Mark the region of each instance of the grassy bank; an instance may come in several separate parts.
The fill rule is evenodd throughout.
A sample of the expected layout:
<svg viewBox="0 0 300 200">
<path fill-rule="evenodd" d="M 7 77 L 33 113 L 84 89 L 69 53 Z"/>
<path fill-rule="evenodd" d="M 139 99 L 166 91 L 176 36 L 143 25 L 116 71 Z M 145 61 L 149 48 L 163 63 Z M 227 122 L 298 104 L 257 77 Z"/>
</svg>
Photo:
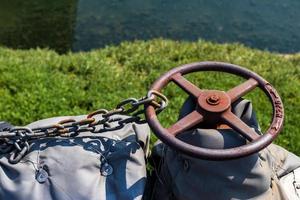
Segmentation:
<svg viewBox="0 0 300 200">
<path fill-rule="evenodd" d="M 287 56 L 250 49 L 238 44 L 216 44 L 203 41 L 193 42 L 177 42 L 159 39 L 146 42 L 123 43 L 119 46 L 106 48 L 84 53 L 72 53 L 61 55 L 49 50 L 12 50 L 0 47 L 0 93 L 1 97 L 0 106 L 0 119 L 8 121 L 18 125 L 24 125 L 34 120 L 61 115 L 72 115 L 83 114 L 99 108 L 112 109 L 120 100 L 130 97 L 140 97 L 145 95 L 151 83 L 163 73 L 176 66 L 192 62 L 210 60 L 228 62 L 243 66 L 252 70 L 264 77 L 277 89 L 283 100 L 286 112 L 285 127 L 277 143 L 300 155 L 300 129 L 299 125 L 300 117 L 300 55 L 291 55 Z M 242 81 L 232 76 L 218 73 L 206 73 L 194 74 L 186 77 L 202 88 L 228 89 Z M 171 85 L 164 92 L 170 100 L 170 105 L 162 114 L 160 118 L 165 126 L 175 121 L 179 112 L 179 107 L 187 96 L 177 87 Z M 258 88 L 252 93 L 246 97 L 252 100 L 262 127 L 264 130 L 270 121 L 271 107 L 266 98 Z"/>
</svg>

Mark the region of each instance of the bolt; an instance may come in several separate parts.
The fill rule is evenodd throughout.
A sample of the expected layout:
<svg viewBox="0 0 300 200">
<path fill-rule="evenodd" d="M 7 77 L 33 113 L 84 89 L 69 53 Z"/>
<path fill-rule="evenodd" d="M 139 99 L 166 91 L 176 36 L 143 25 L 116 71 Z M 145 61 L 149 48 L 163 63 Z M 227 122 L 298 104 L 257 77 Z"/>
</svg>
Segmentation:
<svg viewBox="0 0 300 200">
<path fill-rule="evenodd" d="M 216 95 L 212 95 L 207 98 L 207 103 L 212 105 L 216 105 L 219 104 L 220 97 Z"/>
</svg>

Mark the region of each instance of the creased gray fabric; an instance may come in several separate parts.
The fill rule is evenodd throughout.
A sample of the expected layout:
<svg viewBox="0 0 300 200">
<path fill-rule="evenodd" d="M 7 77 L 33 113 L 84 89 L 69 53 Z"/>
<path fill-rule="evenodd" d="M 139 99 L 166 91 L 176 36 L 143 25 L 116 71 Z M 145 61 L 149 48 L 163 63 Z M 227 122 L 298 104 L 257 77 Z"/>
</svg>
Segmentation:
<svg viewBox="0 0 300 200">
<path fill-rule="evenodd" d="M 158 175 L 153 194 L 153 199 L 157 200 L 161 199 L 172 200 L 198 200 L 202 199 L 209 200 L 249 199 L 260 200 L 283 200 L 287 199 L 286 195 L 281 186 L 278 179 L 285 174 L 295 169 L 300 166 L 300 158 L 276 145 L 272 144 L 267 148 L 255 154 L 243 158 L 226 161 L 210 161 L 193 158 L 182 154 L 174 150 L 159 142 L 154 147 L 153 153 L 161 158 L 158 171 Z M 203 129 L 200 124 L 199 128 L 183 133 L 178 136 L 181 140 L 193 145 L 208 148 L 219 149 L 235 147 L 246 143 L 245 139 L 231 129 Z M 246 123 L 260 133 L 258 124 L 250 101 L 246 100 L 239 100 L 233 107 L 233 112 Z M 179 118 L 181 118 L 186 115 L 194 109 L 195 104 L 190 97 L 184 105 Z"/>
<path fill-rule="evenodd" d="M 29 153 L 18 164 L 14 165 L 8 164 L 7 155 L 0 155 L 0 200 L 63 200 L 120 200 L 141 199 L 144 192 L 144 188 L 146 183 L 146 172 L 145 155 L 148 151 L 150 130 L 146 124 L 129 123 L 115 130 L 100 133 L 96 133 L 85 132 L 72 139 L 66 138 L 47 138 L 35 141 L 31 147 Z M 43 125 L 56 123 L 61 120 L 69 118 L 82 119 L 87 116 L 73 116 L 71 117 L 58 117 L 38 121 L 28 125 L 31 128 Z M 44 166 L 50 177 L 43 183 L 39 183 L 36 178 L 38 166 Z M 102 163 L 107 163 L 112 167 L 113 171 L 111 175 L 103 176 L 100 172 L 100 168 Z M 100 160 L 100 153 L 104 156 L 105 160 Z M 124 116 L 117 116 L 124 118 Z"/>
</svg>

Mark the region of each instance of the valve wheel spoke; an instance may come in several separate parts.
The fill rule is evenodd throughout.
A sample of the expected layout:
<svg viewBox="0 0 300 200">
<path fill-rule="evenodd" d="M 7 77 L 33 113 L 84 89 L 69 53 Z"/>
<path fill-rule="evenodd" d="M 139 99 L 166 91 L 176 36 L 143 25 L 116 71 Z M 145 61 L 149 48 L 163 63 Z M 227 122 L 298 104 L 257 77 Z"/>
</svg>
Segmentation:
<svg viewBox="0 0 300 200">
<path fill-rule="evenodd" d="M 255 140 L 259 138 L 259 134 L 257 133 L 244 122 L 234 114 L 230 111 L 225 111 L 221 116 L 221 117 L 226 124 L 234 130 L 250 141 L 251 141 Z"/>
<path fill-rule="evenodd" d="M 175 136 L 180 133 L 193 127 L 199 123 L 203 121 L 203 115 L 199 113 L 199 112 L 195 110 L 196 111 L 194 111 L 190 113 L 186 116 L 178 121 L 170 127 L 168 128 L 167 129 L 167 130 L 170 134 Z"/>
<path fill-rule="evenodd" d="M 246 94 L 257 87 L 258 86 L 258 82 L 255 79 L 251 78 L 249 79 L 243 83 L 233 88 L 228 91 L 227 90 L 227 94 L 230 98 L 232 103 Z"/>
<path fill-rule="evenodd" d="M 191 95 L 197 98 L 198 98 L 201 93 L 201 89 L 200 89 L 192 83 L 185 78 L 179 73 L 177 73 L 171 77 L 171 80 L 186 92 Z"/>
</svg>

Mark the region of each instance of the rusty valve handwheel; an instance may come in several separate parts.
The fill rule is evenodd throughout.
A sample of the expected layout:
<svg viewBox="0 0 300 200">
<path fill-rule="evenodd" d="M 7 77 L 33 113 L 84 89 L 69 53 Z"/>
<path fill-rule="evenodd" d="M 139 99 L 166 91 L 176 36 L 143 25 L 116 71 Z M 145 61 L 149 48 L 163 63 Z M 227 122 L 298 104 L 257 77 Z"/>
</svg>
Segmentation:
<svg viewBox="0 0 300 200">
<path fill-rule="evenodd" d="M 168 128 L 162 127 L 158 120 L 153 106 L 150 105 L 146 107 L 146 117 L 150 126 L 156 135 L 166 144 L 184 153 L 194 157 L 211 160 L 224 160 L 237 158 L 246 156 L 259 151 L 269 145 L 276 137 L 280 132 L 283 126 L 284 112 L 282 101 L 276 90 L 268 82 L 258 75 L 251 71 L 236 65 L 218 62 L 201 62 L 184 65 L 173 69 L 162 76 L 154 83 L 150 89 L 159 91 L 171 81 L 175 83 L 191 96 L 197 99 L 197 106 L 195 110 Z M 176 135 L 195 126 L 205 120 L 216 123 L 224 123 L 243 136 L 250 142 L 238 147 L 227 149 L 211 149 L 203 148 L 186 143 L 177 138 Z M 270 126 L 265 134 L 259 135 L 239 118 L 231 112 L 231 104 L 244 95 L 258 86 L 263 90 L 271 102 L 273 107 L 273 118 Z M 233 74 L 244 77 L 248 80 L 226 92 L 215 90 L 201 90 L 182 76 L 186 74 L 198 71 L 219 71 Z"/>
</svg>

